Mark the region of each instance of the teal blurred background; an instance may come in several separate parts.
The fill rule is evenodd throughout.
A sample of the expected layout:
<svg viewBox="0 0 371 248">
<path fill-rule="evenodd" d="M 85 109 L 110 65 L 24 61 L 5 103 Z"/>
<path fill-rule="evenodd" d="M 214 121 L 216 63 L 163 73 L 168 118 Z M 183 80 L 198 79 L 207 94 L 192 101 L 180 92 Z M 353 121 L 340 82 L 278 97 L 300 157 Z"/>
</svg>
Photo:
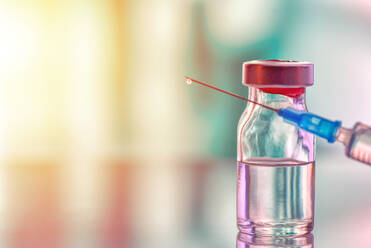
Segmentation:
<svg viewBox="0 0 371 248">
<path fill-rule="evenodd" d="M 1 0 L 0 8 L 0 161 L 0 247 L 126 247 L 235 247 L 237 234 L 235 211 L 236 165 L 236 127 L 244 106 L 242 102 L 198 86 L 187 86 L 183 80 L 186 75 L 247 97 L 248 88 L 241 85 L 242 62 L 255 59 L 287 59 L 313 62 L 315 66 L 315 85 L 307 90 L 307 104 L 311 112 L 333 119 L 342 120 L 345 126 L 352 126 L 357 120 L 371 124 L 370 106 L 371 102 L 371 2 L 366 0 L 233 0 L 227 1 L 193 0 Z M 371 247 L 371 201 L 368 190 L 371 186 L 371 169 L 345 158 L 343 147 L 318 140 L 316 166 L 316 213 L 314 237 L 316 247 Z"/>
</svg>

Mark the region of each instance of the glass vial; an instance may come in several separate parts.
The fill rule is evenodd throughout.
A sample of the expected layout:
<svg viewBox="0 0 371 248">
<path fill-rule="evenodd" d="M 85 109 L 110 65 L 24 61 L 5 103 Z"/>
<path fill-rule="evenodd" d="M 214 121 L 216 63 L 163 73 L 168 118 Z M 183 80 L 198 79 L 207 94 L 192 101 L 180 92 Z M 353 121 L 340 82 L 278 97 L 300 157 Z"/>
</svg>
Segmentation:
<svg viewBox="0 0 371 248">
<path fill-rule="evenodd" d="M 259 236 L 296 236 L 308 233 L 313 229 L 314 209 L 314 187 L 315 139 L 313 135 L 284 122 L 275 112 L 250 103 L 248 103 L 245 110 L 240 119 L 238 127 L 237 161 L 238 173 L 237 204 L 237 220 L 239 230 L 243 233 Z M 284 108 L 288 107 L 303 111 L 307 111 L 305 100 L 305 87 L 313 85 L 313 64 L 304 62 L 269 60 L 261 60 L 243 63 L 243 84 L 249 86 L 249 99 L 262 104 L 277 108 Z"/>
</svg>

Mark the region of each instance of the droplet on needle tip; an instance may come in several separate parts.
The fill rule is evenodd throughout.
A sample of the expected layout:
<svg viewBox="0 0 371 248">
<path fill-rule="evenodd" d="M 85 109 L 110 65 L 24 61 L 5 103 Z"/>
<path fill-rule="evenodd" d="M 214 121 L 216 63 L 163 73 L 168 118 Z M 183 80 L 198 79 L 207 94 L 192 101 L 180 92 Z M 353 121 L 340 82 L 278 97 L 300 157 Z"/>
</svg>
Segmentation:
<svg viewBox="0 0 371 248">
<path fill-rule="evenodd" d="M 188 78 L 187 77 L 186 82 L 189 86 L 190 85 L 192 84 L 192 80 Z"/>
</svg>

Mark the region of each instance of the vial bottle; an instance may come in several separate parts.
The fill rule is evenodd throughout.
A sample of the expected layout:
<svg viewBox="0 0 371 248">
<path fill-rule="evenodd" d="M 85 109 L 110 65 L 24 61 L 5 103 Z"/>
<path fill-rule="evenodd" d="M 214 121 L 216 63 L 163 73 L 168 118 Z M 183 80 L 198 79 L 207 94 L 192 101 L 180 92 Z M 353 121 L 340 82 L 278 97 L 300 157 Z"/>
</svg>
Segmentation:
<svg viewBox="0 0 371 248">
<path fill-rule="evenodd" d="M 243 233 L 259 236 L 295 236 L 309 233 L 313 229 L 314 209 L 314 199 L 315 137 L 311 134 L 286 123 L 275 112 L 254 104 L 248 103 L 240 119 L 238 127 L 237 161 L 238 173 L 237 204 L 237 221 L 239 230 Z M 288 107 L 303 111 L 307 111 L 305 100 L 305 88 L 313 84 L 313 64 L 305 62 L 272 60 L 260 60 L 243 63 L 243 84 L 249 87 L 249 99 L 274 108 L 284 108 Z"/>
</svg>

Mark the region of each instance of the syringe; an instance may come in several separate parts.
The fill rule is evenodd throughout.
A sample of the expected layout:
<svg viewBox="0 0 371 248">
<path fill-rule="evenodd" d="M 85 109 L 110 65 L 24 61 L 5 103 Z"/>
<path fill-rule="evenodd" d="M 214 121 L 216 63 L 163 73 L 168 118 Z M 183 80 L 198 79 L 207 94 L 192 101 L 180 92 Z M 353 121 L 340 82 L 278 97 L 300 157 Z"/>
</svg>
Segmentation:
<svg viewBox="0 0 371 248">
<path fill-rule="evenodd" d="M 185 77 L 188 85 L 194 82 L 199 84 L 246 101 L 253 103 L 275 112 L 287 122 L 296 126 L 299 128 L 314 134 L 325 139 L 330 143 L 337 141 L 345 145 L 346 151 L 346 155 L 351 158 L 367 164 L 371 166 L 371 126 L 357 122 L 351 129 L 345 128 L 341 126 L 341 121 L 332 121 L 314 114 L 306 112 L 301 112 L 291 108 L 285 108 L 277 109 L 253 101 L 233 93 L 220 89 L 216 87 L 189 77 Z"/>
</svg>

